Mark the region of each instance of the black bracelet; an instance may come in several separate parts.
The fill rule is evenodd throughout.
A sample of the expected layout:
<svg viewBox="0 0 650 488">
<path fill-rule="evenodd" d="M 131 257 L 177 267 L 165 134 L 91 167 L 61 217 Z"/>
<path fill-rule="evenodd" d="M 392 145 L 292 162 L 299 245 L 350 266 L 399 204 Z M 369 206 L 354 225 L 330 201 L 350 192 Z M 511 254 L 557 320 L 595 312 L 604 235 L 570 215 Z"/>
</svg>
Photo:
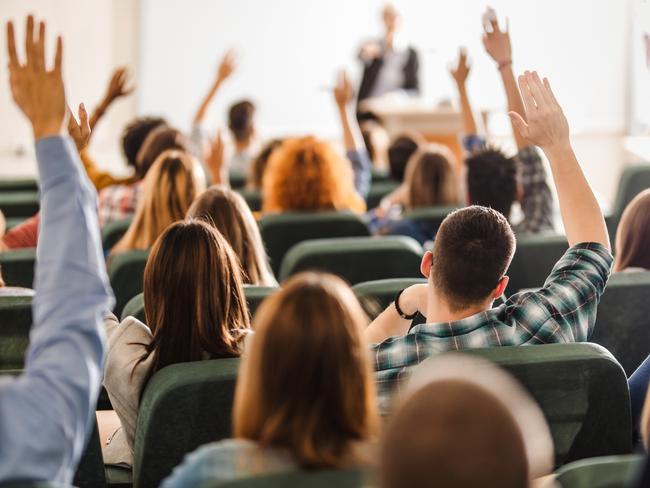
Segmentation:
<svg viewBox="0 0 650 488">
<path fill-rule="evenodd" d="M 401 295 L 404 291 L 404 289 L 400 291 L 399 291 L 395 297 L 394 301 L 394 305 L 397 312 L 403 319 L 408 320 L 413 320 L 416 316 L 418 312 L 417 311 L 410 315 L 405 314 L 400 307 L 398 302 Z"/>
</svg>

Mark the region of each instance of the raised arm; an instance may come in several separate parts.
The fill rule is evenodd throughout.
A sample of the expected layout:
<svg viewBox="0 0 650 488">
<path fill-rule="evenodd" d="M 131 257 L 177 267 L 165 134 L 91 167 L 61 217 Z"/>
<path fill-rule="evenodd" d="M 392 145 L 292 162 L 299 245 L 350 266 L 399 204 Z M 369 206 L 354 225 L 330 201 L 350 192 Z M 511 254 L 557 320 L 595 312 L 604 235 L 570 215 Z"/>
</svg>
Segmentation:
<svg viewBox="0 0 650 488">
<path fill-rule="evenodd" d="M 105 95 L 100 104 L 96 107 L 91 116 L 89 124 L 93 131 L 96 125 L 116 99 L 130 95 L 134 91 L 134 87 L 132 86 L 128 88 L 126 86 L 129 81 L 129 75 L 126 67 L 120 67 L 115 70 L 112 75 Z"/>
<path fill-rule="evenodd" d="M 466 81 L 470 72 L 470 66 L 467 59 L 467 53 L 465 48 L 460 48 L 459 53 L 458 62 L 456 68 L 450 69 L 450 73 L 455 82 L 458 92 L 460 101 L 463 125 L 463 131 L 465 136 L 472 136 L 477 135 L 477 127 L 475 121 L 473 112 L 467 92 L 466 85 Z"/>
<path fill-rule="evenodd" d="M 569 135 L 569 126 L 561 108 L 554 95 L 547 79 L 542 82 L 537 72 L 527 72 L 518 79 L 526 113 L 509 112 L 515 130 L 519 132 L 526 145 L 537 145 L 543 150 L 549 160 L 558 194 L 561 214 L 570 246 L 583 242 L 597 242 L 611 250 L 607 231 L 602 213 L 595 197 L 584 175 L 571 146 Z"/>
<path fill-rule="evenodd" d="M 61 75 L 62 41 L 58 39 L 54 67 L 49 71 L 45 64 L 45 25 L 41 23 L 34 37 L 34 19 L 30 16 L 27 23 L 26 64 L 18 61 L 12 23 L 7 25 L 8 39 L 10 83 L 14 100 L 32 124 L 41 183 L 41 229 L 36 272 L 36 293 L 33 306 L 33 324 L 24 373 L 17 378 L 0 383 L 0 484 L 12 480 L 28 481 L 39 480 L 70 484 L 85 445 L 86 433 L 93 415 L 100 384 L 104 353 L 104 342 L 101 330 L 104 311 L 111 308 L 112 298 L 106 275 L 96 214 L 96 194 L 86 177 L 71 140 L 62 136 L 66 113 L 64 89 Z"/>
<path fill-rule="evenodd" d="M 356 117 L 353 114 L 350 105 L 354 94 L 354 90 L 345 71 L 341 71 L 338 76 L 336 85 L 334 89 L 334 96 L 342 129 L 344 145 L 348 159 L 350 160 L 353 166 L 355 177 L 355 187 L 358 193 L 365 196 L 368 193 L 371 181 L 371 164 Z"/>
<path fill-rule="evenodd" d="M 496 17 L 490 19 L 491 30 L 486 29 L 483 38 L 483 43 L 487 52 L 496 63 L 501 76 L 502 81 L 506 94 L 508 106 L 508 111 L 512 111 L 521 114 L 525 114 L 523 103 L 512 68 L 512 54 L 511 43 L 509 35 L 509 24 L 507 20 L 505 32 L 501 30 Z M 525 140 L 513 125 L 514 137 L 519 150 L 525 148 L 527 144 Z"/>
<path fill-rule="evenodd" d="M 236 68 L 236 58 L 234 52 L 230 49 L 224 56 L 221 61 L 217 72 L 217 76 L 214 81 L 205 97 L 201 102 L 193 120 L 194 125 L 199 125 L 203 123 L 207 112 L 221 86 L 226 79 L 232 75 Z"/>
</svg>

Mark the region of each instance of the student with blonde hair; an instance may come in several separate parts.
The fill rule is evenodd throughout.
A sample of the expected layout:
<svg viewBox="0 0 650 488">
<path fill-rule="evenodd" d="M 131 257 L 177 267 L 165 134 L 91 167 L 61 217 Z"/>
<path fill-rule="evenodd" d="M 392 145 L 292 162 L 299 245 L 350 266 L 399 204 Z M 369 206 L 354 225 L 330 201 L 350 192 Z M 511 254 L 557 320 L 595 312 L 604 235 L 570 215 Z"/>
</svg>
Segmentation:
<svg viewBox="0 0 650 488">
<path fill-rule="evenodd" d="M 328 274 L 306 273 L 291 278 L 281 290 L 263 303 L 254 322 L 255 333 L 243 361 L 236 389 L 233 416 L 234 439 L 207 445 L 187 457 L 164 484 L 164 488 L 201 486 L 207 480 L 223 480 L 285 471 L 356 468 L 370 465 L 370 445 L 375 439 L 378 426 L 375 391 L 367 347 L 362 335 L 367 319 L 351 289 L 339 278 Z"/>
<path fill-rule="evenodd" d="M 244 282 L 248 284 L 267 286 L 276 286 L 277 282 L 272 273 L 259 229 L 251 211 L 243 198 L 237 193 L 227 188 L 220 186 L 212 186 L 200 195 L 192 205 L 187 213 L 187 217 L 200 219 L 204 220 L 217 229 L 226 239 L 239 259 L 242 268 Z"/>
<path fill-rule="evenodd" d="M 243 340 L 249 330 L 249 318 L 238 261 L 228 243 L 220 233 L 203 221 L 189 220 L 171 225 L 157 240 L 147 261 L 144 276 L 144 302 L 146 325 L 131 317 L 125 318 L 120 324 L 113 314 L 106 319 L 108 350 L 104 373 L 104 384 L 116 413 L 98 413 L 100 434 L 105 442 L 103 452 L 105 464 L 131 465 L 133 456 L 133 446 L 140 399 L 149 379 L 159 370 L 169 365 L 178 363 L 239 356 L 243 349 Z"/>
<path fill-rule="evenodd" d="M 115 245 L 111 251 L 111 256 L 123 252 L 137 249 L 144 250 L 149 249 L 166 228 L 173 223 L 183 219 L 194 199 L 201 190 L 201 185 L 194 173 L 194 161 L 188 153 L 176 150 L 170 150 L 162 153 L 155 161 L 145 177 L 142 197 L 138 204 L 134 218 L 126 233 Z"/>
</svg>

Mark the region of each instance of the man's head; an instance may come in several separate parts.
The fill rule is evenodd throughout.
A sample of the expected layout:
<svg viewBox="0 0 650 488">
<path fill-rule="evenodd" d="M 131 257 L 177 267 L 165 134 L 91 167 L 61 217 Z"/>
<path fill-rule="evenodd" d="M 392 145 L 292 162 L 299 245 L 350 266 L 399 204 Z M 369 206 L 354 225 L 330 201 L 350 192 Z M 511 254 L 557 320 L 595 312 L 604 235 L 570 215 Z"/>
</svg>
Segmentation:
<svg viewBox="0 0 650 488">
<path fill-rule="evenodd" d="M 134 120 L 126 126 L 122 135 L 122 149 L 129 165 L 135 167 L 137 163 L 137 155 L 145 140 L 151 131 L 160 126 L 166 125 L 166 121 L 158 117 L 141 117 Z"/>
<path fill-rule="evenodd" d="M 394 139 L 388 148 L 388 155 L 390 175 L 393 180 L 400 182 L 404 180 L 407 164 L 409 160 L 424 142 L 421 136 L 417 134 L 403 134 Z"/>
<path fill-rule="evenodd" d="M 467 186 L 470 204 L 490 207 L 500 212 L 508 218 L 512 204 L 517 199 L 517 169 L 515 159 L 506 157 L 502 151 L 493 148 L 489 148 L 473 154 L 466 160 L 467 172 Z"/>
<path fill-rule="evenodd" d="M 506 218 L 500 213 L 490 208 L 475 206 L 471 206 L 453 212 L 444 220 L 437 233 L 432 253 L 426 253 L 422 262 L 422 272 L 429 278 L 435 290 L 443 298 L 452 312 L 458 312 L 486 303 L 502 295 L 508 282 L 508 278 L 505 274 L 511 262 L 515 249 L 515 239 L 514 234 Z"/>
<path fill-rule="evenodd" d="M 399 13 L 393 4 L 387 3 L 382 10 L 382 19 L 386 33 L 389 34 L 393 34 L 397 29 L 399 25 L 400 17 Z"/>
<path fill-rule="evenodd" d="M 228 121 L 229 119 L 229 128 L 237 142 L 246 143 L 253 135 L 255 131 L 254 126 L 254 121 L 255 107 L 253 103 L 247 100 L 244 100 L 232 105 L 229 110 Z"/>
</svg>

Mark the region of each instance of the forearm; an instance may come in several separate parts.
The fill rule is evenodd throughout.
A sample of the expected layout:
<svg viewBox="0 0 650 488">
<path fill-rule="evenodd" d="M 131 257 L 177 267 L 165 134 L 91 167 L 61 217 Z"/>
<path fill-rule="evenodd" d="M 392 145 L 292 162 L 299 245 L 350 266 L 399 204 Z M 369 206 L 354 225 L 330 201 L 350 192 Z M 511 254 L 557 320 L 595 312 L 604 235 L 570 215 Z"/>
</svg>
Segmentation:
<svg viewBox="0 0 650 488">
<path fill-rule="evenodd" d="M 91 137 L 94 132 L 94 128 L 101 118 L 102 118 L 112 102 L 108 99 L 104 99 L 94 110 L 89 120 L 89 125 L 91 129 Z"/>
<path fill-rule="evenodd" d="M 338 108 L 338 112 L 341 125 L 344 145 L 346 151 L 354 151 L 358 150 L 364 146 L 362 135 L 355 117 L 354 118 L 347 106 L 339 105 Z"/>
<path fill-rule="evenodd" d="M 458 85 L 458 90 L 461 108 L 462 121 L 463 125 L 463 131 L 465 135 L 470 135 L 477 134 L 477 128 L 472 108 L 467 92 L 465 85 Z"/>
<path fill-rule="evenodd" d="M 560 209 L 568 241 L 570 246 L 583 242 L 597 242 L 609 249 L 611 249 L 608 235 L 603 215 L 596 199 L 584 175 L 570 144 L 566 143 L 558 147 L 542 148 L 550 162 L 559 200 Z"/>
<path fill-rule="evenodd" d="M 193 122 L 194 124 L 198 124 L 202 123 L 205 118 L 207 111 L 209 108 L 221 85 L 221 80 L 217 80 L 212 86 L 206 96 L 201 103 L 194 117 Z"/>
<path fill-rule="evenodd" d="M 499 70 L 507 98 L 508 108 L 508 112 L 515 112 L 521 114 L 525 114 L 524 104 L 512 69 L 512 64 L 510 63 L 498 69 Z M 527 146 L 526 142 L 514 125 L 512 128 L 517 147 L 520 150 Z"/>
<path fill-rule="evenodd" d="M 407 334 L 412 321 L 404 319 L 398 314 L 394 304 L 391 303 L 364 331 L 365 337 L 369 344 L 375 344 L 380 343 L 391 337 L 402 336 Z"/>
</svg>

